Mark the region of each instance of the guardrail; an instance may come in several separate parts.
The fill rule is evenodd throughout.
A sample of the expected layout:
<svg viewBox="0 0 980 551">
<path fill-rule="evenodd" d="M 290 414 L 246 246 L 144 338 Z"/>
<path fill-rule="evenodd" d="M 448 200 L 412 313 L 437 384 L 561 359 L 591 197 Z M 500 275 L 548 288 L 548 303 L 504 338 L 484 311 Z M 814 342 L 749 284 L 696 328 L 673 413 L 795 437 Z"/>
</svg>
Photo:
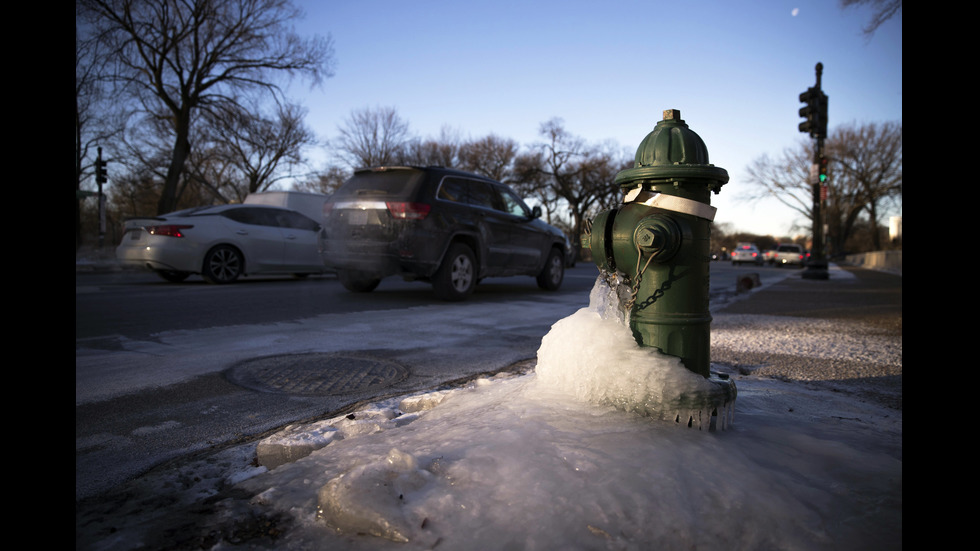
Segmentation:
<svg viewBox="0 0 980 551">
<path fill-rule="evenodd" d="M 880 251 L 848 255 L 845 258 L 845 263 L 855 266 L 870 269 L 902 272 L 902 250 L 890 250 L 888 251 Z"/>
</svg>

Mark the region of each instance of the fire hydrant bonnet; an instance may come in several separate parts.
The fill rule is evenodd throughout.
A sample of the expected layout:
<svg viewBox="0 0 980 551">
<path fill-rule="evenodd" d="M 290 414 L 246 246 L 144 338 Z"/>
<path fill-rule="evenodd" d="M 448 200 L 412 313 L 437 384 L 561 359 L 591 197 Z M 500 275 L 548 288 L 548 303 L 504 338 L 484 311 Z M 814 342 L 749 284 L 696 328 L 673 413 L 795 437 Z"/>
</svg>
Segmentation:
<svg viewBox="0 0 980 551">
<path fill-rule="evenodd" d="M 707 149 L 703 140 L 680 117 L 680 111 L 676 109 L 664 110 L 664 118 L 643 140 L 636 151 L 633 168 L 623 170 L 617 174 L 614 180 L 625 192 L 646 181 L 663 182 L 677 179 L 686 180 L 702 180 L 712 192 L 718 193 L 722 185 L 729 181 L 727 170 L 710 164 Z"/>
</svg>

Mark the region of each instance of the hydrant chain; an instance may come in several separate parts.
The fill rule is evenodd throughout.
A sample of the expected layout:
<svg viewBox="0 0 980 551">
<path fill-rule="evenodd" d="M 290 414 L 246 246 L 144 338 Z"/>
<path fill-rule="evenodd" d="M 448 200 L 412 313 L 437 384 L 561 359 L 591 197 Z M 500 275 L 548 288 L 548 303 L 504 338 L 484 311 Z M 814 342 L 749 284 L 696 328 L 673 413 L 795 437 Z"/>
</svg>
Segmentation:
<svg viewBox="0 0 980 551">
<path fill-rule="evenodd" d="M 633 282 L 631 295 L 625 306 L 626 313 L 629 314 L 635 302 L 640 286 L 643 274 L 653 259 L 655 255 L 651 254 L 648 258 L 642 269 L 640 269 L 640 263 L 642 259 L 642 252 L 640 244 L 636 243 L 637 253 L 637 263 L 636 274 Z"/>
</svg>

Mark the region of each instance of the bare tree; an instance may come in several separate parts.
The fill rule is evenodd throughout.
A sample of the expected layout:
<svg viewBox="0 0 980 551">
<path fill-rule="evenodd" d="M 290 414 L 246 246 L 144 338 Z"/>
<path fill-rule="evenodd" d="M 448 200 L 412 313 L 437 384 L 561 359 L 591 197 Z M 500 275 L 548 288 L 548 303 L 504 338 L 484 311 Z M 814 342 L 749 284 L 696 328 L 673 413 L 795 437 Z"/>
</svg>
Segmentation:
<svg viewBox="0 0 980 551">
<path fill-rule="evenodd" d="M 505 183 L 510 183 L 514 180 L 513 173 L 513 165 L 519 149 L 515 140 L 502 138 L 492 134 L 482 138 L 466 142 L 462 145 L 460 153 L 460 168 L 471 171 Z"/>
<path fill-rule="evenodd" d="M 812 192 L 808 179 L 813 156 L 813 147 L 810 141 L 801 139 L 795 148 L 784 150 L 779 158 L 771 158 L 768 154 L 764 154 L 755 160 L 747 169 L 750 182 L 756 186 L 741 196 L 746 201 L 754 201 L 768 197 L 774 198 L 807 219 L 812 218 Z"/>
<path fill-rule="evenodd" d="M 409 140 L 409 124 L 399 116 L 394 108 L 382 107 L 375 109 L 367 108 L 353 111 L 339 129 L 340 136 L 330 144 L 343 162 L 353 169 L 367 167 L 387 165 L 397 162 Z"/>
<path fill-rule="evenodd" d="M 832 142 L 828 144 L 827 153 L 839 169 L 838 178 L 854 189 L 868 215 L 871 228 L 872 243 L 876 250 L 881 250 L 880 233 L 876 230 L 880 224 L 880 209 L 882 202 L 902 197 L 902 179 L 903 135 L 901 123 L 891 122 L 879 124 L 849 125 L 838 128 Z"/>
<path fill-rule="evenodd" d="M 780 158 L 774 160 L 765 154 L 758 158 L 748 167 L 749 183 L 755 184 L 743 196 L 743 200 L 752 201 L 768 197 L 773 198 L 800 214 L 807 222 L 806 229 L 812 232 L 813 192 L 809 177 L 814 151 L 812 142 L 801 139 L 796 148 L 784 150 Z M 832 162 L 829 171 L 834 176 L 828 188 L 827 206 L 821 210 L 823 222 L 828 226 L 827 238 L 830 251 L 837 252 L 841 250 L 842 243 L 846 240 L 864 207 L 860 194 L 851 181 L 835 177 L 838 169 Z M 827 140 L 828 149 L 834 141 L 832 137 Z"/>
<path fill-rule="evenodd" d="M 75 189 L 76 193 L 75 216 L 76 250 L 83 244 L 82 217 L 82 204 L 84 193 L 92 190 L 82 190 L 83 184 L 94 174 L 94 155 L 98 148 L 106 145 L 106 153 L 111 155 L 112 148 L 108 146 L 110 139 L 122 132 L 124 125 L 124 112 L 119 109 L 108 109 L 107 105 L 112 102 L 112 97 L 106 64 L 109 56 L 100 46 L 99 41 L 88 38 L 81 38 L 76 26 L 76 172 Z"/>
<path fill-rule="evenodd" d="M 863 32 L 866 37 L 870 38 L 882 24 L 889 20 L 900 12 L 902 8 L 902 0 L 840 0 L 840 4 L 842 8 L 846 8 L 870 4 L 872 8 L 872 17 L 870 22 L 864 27 Z"/>
<path fill-rule="evenodd" d="M 302 123 L 306 112 L 298 106 L 278 104 L 273 116 L 263 116 L 257 106 L 247 111 L 239 111 L 219 119 L 213 119 L 207 126 L 213 130 L 206 148 L 201 148 L 202 156 L 189 162 L 189 171 L 195 181 L 209 189 L 224 202 L 234 200 L 243 201 L 248 194 L 267 190 L 278 181 L 296 176 L 294 171 L 304 164 L 302 148 L 313 143 L 315 139 L 313 133 Z"/>
<path fill-rule="evenodd" d="M 326 194 L 332 193 L 351 177 L 351 173 L 348 169 L 335 165 L 330 165 L 325 169 L 315 174 L 311 177 L 300 181 L 293 185 L 296 191 L 302 191 Z"/>
<path fill-rule="evenodd" d="M 460 132 L 445 125 L 441 130 L 439 138 L 419 139 L 410 139 L 399 149 L 396 162 L 403 165 L 457 167 L 459 163 L 459 157 L 461 146 Z"/>
<path fill-rule="evenodd" d="M 314 84 L 331 75 L 332 50 L 330 40 L 316 37 L 305 41 L 295 33 L 290 24 L 301 13 L 287 0 L 76 0 L 93 36 L 97 36 L 114 53 L 115 77 L 130 85 L 138 103 L 145 112 L 166 116 L 172 137 L 170 158 L 158 207 L 158 214 L 173 210 L 177 202 L 178 186 L 185 163 L 192 150 L 192 129 L 202 111 L 219 112 L 230 107 L 237 108 L 235 96 L 244 91 L 263 91 L 280 98 L 282 89 L 275 83 L 275 76 L 299 74 L 311 77 Z"/>
<path fill-rule="evenodd" d="M 866 211 L 873 225 L 878 223 L 878 205 L 884 200 L 901 198 L 901 123 L 889 123 L 881 126 L 873 123 L 861 126 L 840 127 L 834 130 L 827 139 L 824 152 L 828 160 L 827 208 L 822 209 L 823 221 L 828 227 L 829 249 L 836 253 L 842 252 L 844 245 L 858 224 L 860 215 Z M 809 140 L 802 140 L 795 148 L 785 150 L 780 158 L 775 159 L 763 154 L 747 168 L 750 183 L 754 184 L 754 190 L 744 195 L 747 201 L 771 196 L 812 221 L 812 187 L 809 181 L 810 168 L 814 154 L 813 145 Z"/>
<path fill-rule="evenodd" d="M 610 144 L 590 145 L 580 138 L 572 135 L 565 130 L 561 119 L 554 118 L 542 124 L 539 131 L 546 141 L 537 145 L 540 152 L 537 157 L 524 156 L 520 160 L 519 171 L 525 181 L 537 182 L 537 187 L 531 190 L 549 211 L 549 218 L 556 209 L 567 208 L 570 220 L 571 236 L 574 240 L 580 235 L 585 219 L 596 214 L 597 209 L 620 198 L 618 188 L 614 182 L 615 175 L 630 164 Z"/>
</svg>

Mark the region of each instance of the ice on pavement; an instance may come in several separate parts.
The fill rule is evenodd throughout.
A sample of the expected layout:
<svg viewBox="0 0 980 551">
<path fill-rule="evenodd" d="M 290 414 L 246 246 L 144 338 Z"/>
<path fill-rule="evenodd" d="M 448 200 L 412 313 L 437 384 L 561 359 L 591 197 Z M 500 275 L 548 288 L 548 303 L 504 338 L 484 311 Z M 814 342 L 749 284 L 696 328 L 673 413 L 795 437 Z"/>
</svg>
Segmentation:
<svg viewBox="0 0 980 551">
<path fill-rule="evenodd" d="M 557 322 L 543 338 L 537 354 L 536 371 L 539 385 L 561 390 L 587 402 L 611 405 L 623 410 L 663 420 L 675 420 L 704 429 L 709 429 L 711 415 L 717 412 L 717 426 L 724 429 L 734 403 L 727 400 L 717 404 L 706 398 L 718 393 L 716 384 L 686 369 L 680 359 L 660 353 L 656 348 L 638 346 L 620 308 L 615 289 L 606 284 L 605 278 L 599 277 L 590 295 L 590 305 Z"/>
<path fill-rule="evenodd" d="M 286 549 L 860 549 L 898 549 L 902 542 L 902 412 L 808 385 L 773 378 L 733 376 L 739 389 L 734 423 L 725 432 L 690 429 L 615 407 L 595 391 L 606 383 L 595 374 L 565 377 L 607 358 L 648 371 L 651 356 L 645 351 L 633 350 L 610 321 L 585 309 L 557 323 L 542 343 L 535 371 L 480 379 L 468 386 L 371 404 L 353 413 L 305 427 L 330 437 L 304 458 L 272 468 L 251 468 L 231 476 L 252 498 L 249 508 L 289 516 L 293 525 L 267 548 Z M 683 376 L 667 361 L 649 389 Z M 778 332 L 791 331 L 797 320 L 783 317 Z M 229 515 L 236 515 L 240 504 L 230 499 L 223 503 Z M 725 336 L 736 342 L 747 337 L 729 326 Z"/>
</svg>

